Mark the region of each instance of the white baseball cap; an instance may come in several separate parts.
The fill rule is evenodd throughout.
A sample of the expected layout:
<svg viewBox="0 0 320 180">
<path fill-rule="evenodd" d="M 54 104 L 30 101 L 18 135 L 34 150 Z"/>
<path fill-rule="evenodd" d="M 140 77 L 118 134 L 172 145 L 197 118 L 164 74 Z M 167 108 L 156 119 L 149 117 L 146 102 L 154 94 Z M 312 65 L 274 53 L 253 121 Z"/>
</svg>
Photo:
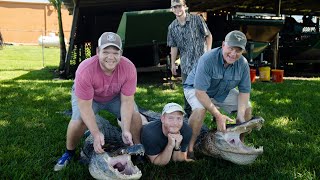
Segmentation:
<svg viewBox="0 0 320 180">
<path fill-rule="evenodd" d="M 178 111 L 182 112 L 184 115 L 185 113 L 184 109 L 179 105 L 179 104 L 171 102 L 171 103 L 166 104 L 163 109 L 162 111 L 162 115 L 165 113 L 170 113 Z"/>
</svg>

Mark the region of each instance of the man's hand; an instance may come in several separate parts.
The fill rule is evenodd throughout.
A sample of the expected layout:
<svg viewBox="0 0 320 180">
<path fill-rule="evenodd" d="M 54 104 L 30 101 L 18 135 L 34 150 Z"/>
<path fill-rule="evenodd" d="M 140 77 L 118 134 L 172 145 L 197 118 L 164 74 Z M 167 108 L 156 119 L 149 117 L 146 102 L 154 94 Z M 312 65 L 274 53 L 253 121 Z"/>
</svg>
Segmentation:
<svg viewBox="0 0 320 180">
<path fill-rule="evenodd" d="M 231 122 L 229 123 L 233 123 L 236 121 L 232 119 L 225 115 L 221 114 L 216 116 L 215 115 L 217 126 L 217 130 L 222 132 L 226 132 L 226 121 Z"/>
<path fill-rule="evenodd" d="M 171 67 L 171 71 L 173 75 L 177 75 L 176 69 L 176 65 L 174 64 L 172 64 Z"/>
<path fill-rule="evenodd" d="M 105 143 L 104 139 L 104 135 L 100 132 L 95 136 L 94 137 L 94 144 L 93 144 L 95 152 L 97 153 L 101 153 L 105 152 L 102 147 Z"/>
<path fill-rule="evenodd" d="M 122 139 L 124 143 L 131 146 L 132 144 L 133 146 L 132 134 L 128 131 L 123 131 L 122 134 Z"/>
<path fill-rule="evenodd" d="M 168 136 L 169 143 L 171 143 L 171 144 L 175 149 L 179 149 L 180 147 L 181 141 L 182 143 L 183 136 L 180 134 L 173 134 L 169 133 Z"/>
<path fill-rule="evenodd" d="M 168 138 L 168 145 L 169 145 L 174 148 L 175 146 L 175 140 L 173 136 L 171 135 L 174 135 L 169 133 L 167 136 Z"/>
</svg>

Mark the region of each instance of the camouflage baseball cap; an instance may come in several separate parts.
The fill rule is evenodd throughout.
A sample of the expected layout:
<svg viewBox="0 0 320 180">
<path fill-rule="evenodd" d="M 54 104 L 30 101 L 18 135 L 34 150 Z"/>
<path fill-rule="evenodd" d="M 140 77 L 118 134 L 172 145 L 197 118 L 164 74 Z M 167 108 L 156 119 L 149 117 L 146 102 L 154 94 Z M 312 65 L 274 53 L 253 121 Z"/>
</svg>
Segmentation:
<svg viewBox="0 0 320 180">
<path fill-rule="evenodd" d="M 240 31 L 235 30 L 230 32 L 226 35 L 225 40 L 225 42 L 228 46 L 239 47 L 244 50 L 245 50 L 246 45 L 247 41 L 247 39 L 245 35 L 245 34 Z"/>
<path fill-rule="evenodd" d="M 109 46 L 114 46 L 118 48 L 120 51 L 122 48 L 122 42 L 120 36 L 118 34 L 111 32 L 104 32 L 100 37 L 98 41 L 98 43 L 99 49 L 103 49 Z"/>
<path fill-rule="evenodd" d="M 179 5 L 185 5 L 185 0 L 171 0 L 171 7 L 173 7 Z"/>
<path fill-rule="evenodd" d="M 181 113 L 185 114 L 185 112 L 181 106 L 179 104 L 175 103 L 171 102 L 173 103 L 169 103 L 164 106 L 162 113 L 162 115 L 166 113 L 170 113 L 178 111 L 183 112 Z"/>
</svg>

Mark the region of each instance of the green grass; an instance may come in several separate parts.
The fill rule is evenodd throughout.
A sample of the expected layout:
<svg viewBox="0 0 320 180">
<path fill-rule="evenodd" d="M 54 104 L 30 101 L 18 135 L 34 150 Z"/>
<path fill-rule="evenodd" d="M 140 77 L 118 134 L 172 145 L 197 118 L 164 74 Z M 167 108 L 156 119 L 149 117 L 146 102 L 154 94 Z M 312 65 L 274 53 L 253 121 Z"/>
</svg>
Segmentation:
<svg viewBox="0 0 320 180">
<path fill-rule="evenodd" d="M 59 65 L 59 49 L 53 48 L 44 48 L 45 67 L 42 66 L 42 51 L 40 47 L 17 46 L 6 46 L 0 53 L 0 179 L 91 179 L 87 166 L 81 164 L 75 159 L 65 170 L 58 172 L 53 172 L 53 166 L 65 150 L 65 138 L 69 117 L 59 113 L 71 108 L 70 102 L 70 91 L 72 80 L 57 81 L 53 80 L 53 70 Z M 248 143 L 264 146 L 264 154 L 257 159 L 252 165 L 244 166 L 239 166 L 223 160 L 203 156 L 197 161 L 193 163 L 171 163 L 164 167 L 160 167 L 149 164 L 139 166 L 143 173 L 142 179 L 320 179 L 320 123 L 319 119 L 320 115 L 319 109 L 320 95 L 320 78 L 314 78 L 306 80 L 287 80 L 279 84 L 263 82 L 254 83 L 251 98 L 254 109 L 254 114 L 264 117 L 266 121 L 261 131 L 253 131 L 250 136 L 246 139 Z M 141 106 L 156 111 L 160 111 L 165 103 L 172 101 L 183 104 L 181 84 L 174 91 L 167 86 L 157 82 L 153 83 L 139 83 L 136 98 L 137 103 Z M 210 123 L 210 117 L 207 117 L 206 122 Z M 141 75 L 138 79 L 144 79 Z"/>
</svg>

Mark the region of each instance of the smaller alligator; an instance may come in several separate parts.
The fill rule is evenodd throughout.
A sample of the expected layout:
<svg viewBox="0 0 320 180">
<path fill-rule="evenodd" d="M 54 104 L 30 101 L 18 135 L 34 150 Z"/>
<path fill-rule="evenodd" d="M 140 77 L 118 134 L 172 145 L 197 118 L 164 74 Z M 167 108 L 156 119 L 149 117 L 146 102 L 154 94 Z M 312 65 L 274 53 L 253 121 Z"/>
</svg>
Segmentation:
<svg viewBox="0 0 320 180">
<path fill-rule="evenodd" d="M 96 179 L 140 179 L 142 175 L 141 170 L 136 166 L 135 166 L 131 160 L 131 155 L 144 155 L 144 149 L 143 145 L 139 144 L 131 146 L 127 146 L 122 142 L 121 135 L 121 130 L 117 127 L 110 124 L 110 122 L 104 119 L 100 116 L 96 115 L 97 124 L 101 132 L 105 137 L 105 141 L 106 145 L 103 147 L 106 153 L 99 154 L 95 153 L 93 146 L 93 136 L 90 134 L 85 140 L 83 148 L 81 152 L 81 161 L 85 163 L 89 164 L 89 171 L 92 177 Z"/>
</svg>

